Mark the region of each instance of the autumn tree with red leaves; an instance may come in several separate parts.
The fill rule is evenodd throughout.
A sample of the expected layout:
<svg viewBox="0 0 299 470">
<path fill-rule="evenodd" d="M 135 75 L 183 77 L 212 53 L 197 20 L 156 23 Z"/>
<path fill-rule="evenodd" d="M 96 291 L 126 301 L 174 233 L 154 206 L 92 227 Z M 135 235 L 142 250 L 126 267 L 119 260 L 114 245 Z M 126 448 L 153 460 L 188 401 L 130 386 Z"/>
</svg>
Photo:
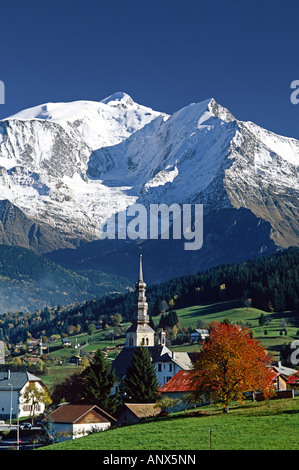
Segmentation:
<svg viewBox="0 0 299 470">
<path fill-rule="evenodd" d="M 224 412 L 229 412 L 229 402 L 233 400 L 244 403 L 244 392 L 262 392 L 265 398 L 270 397 L 273 393 L 273 375 L 269 367 L 271 360 L 262 346 L 259 341 L 253 339 L 251 331 L 247 328 L 227 323 L 223 323 L 213 322 L 210 327 L 209 336 L 204 343 L 203 348 L 198 354 L 193 365 L 192 377 L 192 381 L 196 388 L 196 396 L 204 396 L 214 402 L 222 402 Z"/>
</svg>

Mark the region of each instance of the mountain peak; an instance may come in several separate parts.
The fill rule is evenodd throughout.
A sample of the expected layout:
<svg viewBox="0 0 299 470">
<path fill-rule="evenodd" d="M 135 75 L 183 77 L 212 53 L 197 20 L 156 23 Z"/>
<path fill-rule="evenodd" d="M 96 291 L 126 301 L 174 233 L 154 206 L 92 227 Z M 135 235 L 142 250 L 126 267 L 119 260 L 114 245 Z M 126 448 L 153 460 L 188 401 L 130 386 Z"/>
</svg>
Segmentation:
<svg viewBox="0 0 299 470">
<path fill-rule="evenodd" d="M 231 113 L 228 109 L 218 104 L 214 98 L 210 98 L 212 99 L 207 100 L 208 104 L 208 108 L 213 115 L 218 118 L 222 120 L 227 122 L 232 121 L 237 119 L 231 114 Z"/>
<path fill-rule="evenodd" d="M 133 99 L 127 94 L 123 92 L 116 92 L 101 101 L 101 103 L 118 106 L 116 105 L 132 106 L 134 103 Z"/>
</svg>

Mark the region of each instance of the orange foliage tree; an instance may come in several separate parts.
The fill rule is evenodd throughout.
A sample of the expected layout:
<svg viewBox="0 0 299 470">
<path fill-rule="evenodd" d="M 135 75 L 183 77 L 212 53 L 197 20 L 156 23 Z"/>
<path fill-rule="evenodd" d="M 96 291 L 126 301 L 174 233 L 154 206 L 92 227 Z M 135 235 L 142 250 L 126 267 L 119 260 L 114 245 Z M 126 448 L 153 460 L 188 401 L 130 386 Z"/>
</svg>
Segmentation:
<svg viewBox="0 0 299 470">
<path fill-rule="evenodd" d="M 273 375 L 269 367 L 271 360 L 262 346 L 259 341 L 253 340 L 251 330 L 233 324 L 213 322 L 210 328 L 209 336 L 204 343 L 202 351 L 199 352 L 193 364 L 193 369 L 191 375 L 193 384 L 197 390 L 196 396 L 204 396 L 214 402 L 221 402 L 223 406 L 223 412 L 229 412 L 229 402 L 233 400 L 244 403 L 244 392 L 262 392 L 265 399 L 273 394 Z"/>
</svg>

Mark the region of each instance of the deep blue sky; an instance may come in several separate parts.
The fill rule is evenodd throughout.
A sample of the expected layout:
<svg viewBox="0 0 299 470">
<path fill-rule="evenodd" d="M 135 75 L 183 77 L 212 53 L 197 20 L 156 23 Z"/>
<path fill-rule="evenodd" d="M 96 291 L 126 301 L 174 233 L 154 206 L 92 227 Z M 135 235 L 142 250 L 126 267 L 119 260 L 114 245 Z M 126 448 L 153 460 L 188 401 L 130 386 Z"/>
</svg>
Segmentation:
<svg viewBox="0 0 299 470">
<path fill-rule="evenodd" d="M 271 1 L 265 0 L 204 0 L 12 0 L 6 1 L 0 0 L 0 79 L 5 83 L 5 104 L 0 105 L 0 119 L 4 118 L 22 109 L 51 101 L 100 100 L 117 91 L 125 91 L 137 102 L 171 114 L 185 105 L 213 97 L 241 120 L 250 120 L 274 132 L 299 139 L 299 105 L 290 104 L 291 82 L 299 78 L 299 47 L 298 0 Z"/>
</svg>

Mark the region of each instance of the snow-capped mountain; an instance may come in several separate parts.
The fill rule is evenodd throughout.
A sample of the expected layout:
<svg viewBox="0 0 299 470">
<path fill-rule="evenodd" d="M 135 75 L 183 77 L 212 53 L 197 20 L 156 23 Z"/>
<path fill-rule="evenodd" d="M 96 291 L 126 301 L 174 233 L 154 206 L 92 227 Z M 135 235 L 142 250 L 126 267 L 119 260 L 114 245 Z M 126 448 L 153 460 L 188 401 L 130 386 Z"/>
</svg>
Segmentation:
<svg viewBox="0 0 299 470">
<path fill-rule="evenodd" d="M 80 242 L 97 240 L 100 226 L 111 216 L 137 202 L 147 205 L 151 203 L 203 203 L 206 231 L 213 213 L 213 224 L 217 224 L 217 216 L 225 210 L 240 214 L 245 211 L 265 227 L 269 242 L 279 247 L 286 247 L 299 244 L 298 172 L 299 164 L 299 141 L 277 135 L 250 122 L 242 122 L 212 99 L 187 106 L 170 116 L 135 103 L 127 94 L 119 92 L 99 102 L 79 101 L 68 103 L 49 103 L 22 111 L 0 122 L 0 199 L 5 208 L 2 212 L 9 215 L 10 231 L 21 213 L 26 222 L 26 229 L 23 235 L 23 246 L 31 247 L 41 252 L 49 252 L 59 248 L 77 246 Z M 5 234 L 5 242 L 15 243 L 5 228 L 6 218 L 0 214 Z M 255 248 L 256 252 L 265 249 L 265 239 Z M 204 246 L 209 244 L 211 233 L 205 232 Z"/>
</svg>

